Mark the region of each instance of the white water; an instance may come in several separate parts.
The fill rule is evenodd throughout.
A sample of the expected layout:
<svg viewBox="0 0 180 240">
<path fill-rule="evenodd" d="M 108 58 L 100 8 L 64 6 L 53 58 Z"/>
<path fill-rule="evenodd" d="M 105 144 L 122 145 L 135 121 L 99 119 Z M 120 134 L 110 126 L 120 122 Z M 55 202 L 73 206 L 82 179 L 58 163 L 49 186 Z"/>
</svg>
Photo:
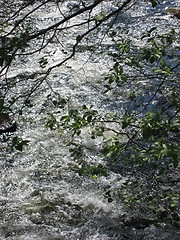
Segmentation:
<svg viewBox="0 0 180 240">
<path fill-rule="evenodd" d="M 119 174 L 109 171 L 107 177 L 92 178 L 88 176 L 79 176 L 77 170 L 81 165 L 83 160 L 76 161 L 71 158 L 67 148 L 63 145 L 58 132 L 47 130 L 45 127 L 47 112 L 53 111 L 53 103 L 45 97 L 51 92 L 45 83 L 42 93 L 34 98 L 33 107 L 16 119 L 19 124 L 18 134 L 25 139 L 30 140 L 29 146 L 21 153 L 14 153 L 0 159 L 0 235 L 0 239 L 17 240 L 61 240 L 59 239 L 68 240 L 74 239 L 91 240 L 121 239 L 123 235 L 120 222 L 124 213 L 123 207 L 119 204 L 118 199 L 109 204 L 103 194 L 110 187 L 116 192 L 126 179 Z M 114 104 L 112 96 L 107 96 L 102 93 L 99 83 L 108 71 L 110 63 L 107 56 L 96 56 L 89 58 L 88 52 L 81 51 L 77 53 L 76 57 L 69 61 L 66 66 L 55 69 L 49 77 L 49 80 L 52 84 L 53 89 L 63 98 L 69 98 L 71 103 L 77 107 L 84 103 L 88 105 L 93 105 L 101 111 L 123 111 L 123 106 L 129 103 L 124 103 L 120 100 Z M 166 6 L 173 5 L 178 1 L 165 1 L 154 15 L 149 5 L 146 9 L 142 3 L 133 11 L 129 11 L 126 13 L 129 20 L 120 17 L 115 26 L 128 26 L 131 36 L 136 36 L 137 43 L 141 32 L 155 25 L 162 25 L 162 32 L 166 28 L 177 24 L 178 21 L 163 13 L 163 10 Z M 106 164 L 106 162 L 100 155 L 94 143 L 86 139 L 85 145 L 89 144 L 94 150 L 89 150 L 89 157 L 83 161 L 91 163 L 99 163 Z M 58 18 L 56 6 L 52 4 L 48 15 L 46 9 L 35 16 L 46 22 Z M 48 48 L 52 53 L 49 64 L 53 64 L 64 56 L 57 46 L 52 43 Z M 29 72 L 38 70 L 36 62 L 29 59 L 30 63 L 25 64 L 23 68 L 18 70 L 21 72 Z M 67 45 L 67 52 L 72 42 L 70 39 Z M 74 35 L 74 32 L 69 35 L 69 39 Z M 15 74 L 12 69 L 11 75 Z M 83 65 L 87 60 L 87 64 Z"/>
</svg>

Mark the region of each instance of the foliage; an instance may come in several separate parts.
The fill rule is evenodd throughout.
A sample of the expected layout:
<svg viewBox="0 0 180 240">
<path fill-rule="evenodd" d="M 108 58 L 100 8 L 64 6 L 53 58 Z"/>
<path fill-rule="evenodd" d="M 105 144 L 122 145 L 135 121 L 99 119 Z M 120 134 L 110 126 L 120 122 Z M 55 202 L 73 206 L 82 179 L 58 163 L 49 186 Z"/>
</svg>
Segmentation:
<svg viewBox="0 0 180 240">
<path fill-rule="evenodd" d="M 173 219 L 174 210 L 178 204 L 179 195 L 176 191 L 162 192 L 158 193 L 159 187 L 154 174 L 158 172 L 164 173 L 167 169 L 178 168 L 180 156 L 179 142 L 180 134 L 180 123 L 179 118 L 180 106 L 179 77 L 180 59 L 179 54 L 180 50 L 176 43 L 178 38 L 176 29 L 172 29 L 165 33 L 160 33 L 155 26 L 143 33 L 140 40 L 142 44 L 136 46 L 133 40 L 125 33 L 117 33 L 110 21 L 112 17 L 116 17 L 120 13 L 127 10 L 135 2 L 130 0 L 116 2 L 117 9 L 110 12 L 100 10 L 97 15 L 96 8 L 106 1 L 100 0 L 94 1 L 79 1 L 79 7 L 66 14 L 62 13 L 61 8 L 66 1 L 56 1 L 61 19 L 39 30 L 30 18 L 33 13 L 45 6 L 52 1 L 25 1 L 11 12 L 4 16 L 4 20 L 0 25 L 0 76 L 1 80 L 0 89 L 0 113 L 21 113 L 28 108 L 33 106 L 32 101 L 45 83 L 54 95 L 53 88 L 47 78 L 54 68 L 58 68 L 74 56 L 80 44 L 86 42 L 88 37 L 102 29 L 107 21 L 111 25 L 106 33 L 115 51 L 108 52 L 113 64 L 106 77 L 101 81 L 104 94 L 116 95 L 119 89 L 129 89 L 129 93 L 122 101 L 132 105 L 132 109 L 125 106 L 122 112 L 100 112 L 93 107 L 84 105 L 77 107 L 69 104 L 68 100 L 53 100 L 53 107 L 59 110 L 48 113 L 45 126 L 51 130 L 59 130 L 62 140 L 64 135 L 68 135 L 68 146 L 71 157 L 75 159 L 86 158 L 86 151 L 88 147 L 84 145 L 83 132 L 87 131 L 91 139 L 102 138 L 102 142 L 97 147 L 104 159 L 104 164 L 85 164 L 78 169 L 78 175 L 96 178 L 100 176 L 107 177 L 109 169 L 122 174 L 125 168 L 125 174 L 140 172 L 147 168 L 153 175 L 152 183 L 148 183 L 148 187 L 152 187 L 152 192 L 143 185 L 139 185 L 140 181 L 126 184 L 114 194 L 111 188 L 105 191 L 104 196 L 110 204 L 118 196 L 128 209 L 146 204 L 146 208 L 157 217 L 163 218 L 167 217 Z M 34 73 L 25 76 L 18 75 L 14 78 L 9 77 L 8 72 L 15 63 L 22 64 L 27 58 L 37 53 L 40 55 L 36 63 L 39 67 L 34 81 Z M 83 27 L 83 31 L 72 39 L 74 43 L 69 52 L 65 52 L 66 47 L 61 42 L 61 37 L 71 32 L 74 27 Z M 49 45 L 54 40 L 60 43 L 59 47 L 62 51 L 64 58 L 55 63 L 51 63 L 51 54 L 47 50 Z M 8 147 L 8 151 L 15 149 L 21 151 L 28 142 L 15 135 Z M 85 13 L 89 16 L 86 20 L 75 25 L 70 22 L 75 18 Z M 158 4 L 159 0 L 149 0 L 153 8 Z M 97 47 L 86 46 L 94 53 Z M 22 78 L 27 82 L 21 86 Z"/>
<path fill-rule="evenodd" d="M 162 190 L 161 185 L 161 180 L 164 176 L 162 174 L 158 175 L 156 174 L 151 177 L 154 180 L 150 182 L 150 176 L 143 179 L 144 183 L 139 183 L 142 181 L 138 178 L 130 181 L 125 182 L 123 186 L 118 193 L 118 198 L 122 199 L 127 209 L 131 211 L 135 208 L 145 212 L 145 218 L 155 219 L 154 223 L 159 224 L 159 219 L 167 226 L 171 225 L 171 224 L 177 227 L 179 226 L 179 217 L 177 213 L 179 202 L 180 197 L 178 192 L 171 190 L 166 191 Z"/>
<path fill-rule="evenodd" d="M 79 169 L 79 175 L 81 176 L 82 174 L 86 174 L 92 176 L 94 178 L 96 178 L 98 176 L 107 176 L 107 171 L 106 167 L 101 164 L 96 165 L 98 166 L 85 166 Z"/>
<path fill-rule="evenodd" d="M 135 171 L 134 176 L 138 179 L 131 182 L 127 181 L 119 190 L 115 191 L 111 188 L 105 191 L 104 196 L 106 200 L 110 203 L 117 199 L 125 204 L 130 211 L 136 208 L 140 211 L 146 211 L 156 225 L 161 219 L 167 226 L 171 225 L 178 226 L 179 222 L 179 218 L 176 212 L 179 202 L 179 193 L 175 190 L 166 192 L 160 189 L 160 181 L 169 168 L 178 168 L 180 156 L 179 141 L 179 128 L 180 124 L 179 119 L 179 93 L 178 84 L 179 54 L 178 49 L 173 47 L 173 44 L 176 39 L 176 33 L 173 28 L 168 34 L 159 34 L 155 27 L 144 33 L 141 39 L 147 43 L 142 48 L 134 46 L 131 41 L 118 36 L 113 32 L 109 34 L 117 50 L 116 54 L 113 53 L 114 65 L 109 74 L 105 79 L 104 92 L 114 91 L 118 88 L 124 88 L 135 81 L 134 85 L 145 78 L 153 83 L 149 85 L 149 92 L 151 95 L 148 100 L 144 99 L 140 102 L 141 108 L 138 104 L 132 111 L 125 110 L 124 115 L 106 113 L 102 114 L 93 108 L 84 105 L 78 108 L 70 108 L 68 113 L 61 117 L 58 128 L 65 132 L 70 132 L 72 136 L 71 142 L 75 147 L 70 150 L 73 158 L 85 158 L 84 146 L 77 142 L 77 137 L 82 138 L 82 133 L 83 129 L 89 129 L 89 133 L 92 139 L 102 136 L 103 142 L 100 147 L 101 152 L 108 161 L 107 168 L 113 170 L 115 165 L 115 171 L 123 173 L 123 169 L 126 169 L 126 173 Z M 100 175 L 107 176 L 108 173 L 102 165 L 93 166 L 90 165 L 81 167 L 78 174 L 83 175 L 88 175 L 92 177 Z M 143 94 L 143 89 L 139 93 L 136 88 L 127 97 L 128 101 L 133 101 L 135 106 L 139 94 Z M 136 172 L 144 172 L 144 169 L 149 172 L 148 178 L 151 178 L 151 182 L 144 176 L 143 178 L 145 182 L 142 183 Z M 112 133 L 110 138 L 107 138 L 108 131 Z M 118 169 L 120 165 L 122 169 Z"/>
<path fill-rule="evenodd" d="M 11 142 L 12 143 L 8 145 L 7 148 L 8 151 L 11 151 L 15 149 L 22 152 L 25 145 L 26 146 L 27 146 L 29 142 L 28 140 L 23 140 L 17 136 L 14 136 Z M 7 137 L 6 140 L 7 142 Z"/>
</svg>

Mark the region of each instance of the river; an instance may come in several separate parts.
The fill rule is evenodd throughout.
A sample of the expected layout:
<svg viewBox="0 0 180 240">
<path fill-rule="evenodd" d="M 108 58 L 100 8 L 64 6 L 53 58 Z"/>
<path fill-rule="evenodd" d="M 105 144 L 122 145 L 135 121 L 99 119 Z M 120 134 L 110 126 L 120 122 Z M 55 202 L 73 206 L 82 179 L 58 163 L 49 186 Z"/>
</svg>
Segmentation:
<svg viewBox="0 0 180 240">
<path fill-rule="evenodd" d="M 52 131 L 45 127 L 47 120 L 47 113 L 56 113 L 60 111 L 53 101 L 61 101 L 65 99 L 73 106 L 77 107 L 83 104 L 92 105 L 101 112 L 107 111 L 121 113 L 129 103 L 123 101 L 123 97 L 129 92 L 129 88 L 123 91 L 120 99 L 103 93 L 101 83 L 112 64 L 107 52 L 112 50 L 108 38 L 103 41 L 103 46 L 106 51 L 100 54 L 101 50 L 96 54 L 89 53 L 83 45 L 78 50 L 76 55 L 64 65 L 54 69 L 48 77 L 48 81 L 43 83 L 38 93 L 34 93 L 31 108 L 25 108 L 22 115 L 15 114 L 14 118 L 18 123 L 17 135 L 30 142 L 21 153 L 17 151 L 0 154 L 0 240 L 79 240 L 91 240 L 150 239 L 178 239 L 178 233 L 170 230 L 166 232 L 157 228 L 152 224 L 143 229 L 137 229 L 133 227 L 124 226 L 122 220 L 128 216 L 122 204 L 116 199 L 110 203 L 104 195 L 110 187 L 115 191 L 120 189 L 123 183 L 134 176 L 124 176 L 120 173 L 109 169 L 107 176 L 91 177 L 87 175 L 80 175 L 78 170 L 84 162 L 92 164 L 107 164 L 98 150 L 97 145 L 101 139 L 95 140 L 90 139 L 87 133 L 84 133 L 85 139 L 84 144 L 89 148 L 86 159 L 74 160 L 70 155 L 67 147 L 63 144 L 63 140 L 67 140 L 69 136 L 64 136 L 61 140 L 59 131 Z M 115 24 L 116 31 L 128 28 L 131 39 L 138 44 L 141 33 L 154 26 L 159 26 L 162 32 L 173 27 L 177 27 L 178 20 L 164 12 L 166 7 L 178 5 L 178 1 L 166 0 L 155 10 L 142 1 L 118 18 Z M 22 81 L 27 75 L 40 71 L 34 58 L 38 59 L 47 53 L 50 66 L 66 56 L 56 42 L 52 42 L 45 51 L 34 56 L 28 56 L 15 63 L 9 73 L 10 78 L 18 75 L 19 90 L 9 93 L 14 96 L 31 85 L 31 81 Z M 35 14 L 31 21 L 36 21 L 36 27 L 39 28 L 58 18 L 58 8 L 52 1 L 47 7 Z M 62 37 L 62 46 L 67 47 L 63 51 L 69 53 L 76 32 L 83 30 L 78 28 Z M 112 8 L 111 3 L 107 1 L 105 7 Z M 97 37 L 91 37 L 92 45 Z M 49 82 L 54 92 L 49 86 Z M 129 108 L 134 107 L 129 104 Z M 20 100 L 17 104 L 21 104 Z"/>
</svg>

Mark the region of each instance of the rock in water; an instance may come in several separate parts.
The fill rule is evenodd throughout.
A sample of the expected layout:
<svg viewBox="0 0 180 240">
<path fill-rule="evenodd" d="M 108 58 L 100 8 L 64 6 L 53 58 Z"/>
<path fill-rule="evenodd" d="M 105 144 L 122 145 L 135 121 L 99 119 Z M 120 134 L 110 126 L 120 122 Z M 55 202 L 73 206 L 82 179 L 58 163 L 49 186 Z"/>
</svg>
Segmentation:
<svg viewBox="0 0 180 240">
<path fill-rule="evenodd" d="M 180 7 L 169 7 L 171 8 L 167 8 L 166 11 L 166 12 L 171 14 L 175 16 L 176 18 L 180 19 Z"/>
<path fill-rule="evenodd" d="M 15 121 L 11 126 L 3 129 L 0 129 L 0 134 L 4 133 L 15 132 L 17 128 L 17 124 Z"/>
</svg>

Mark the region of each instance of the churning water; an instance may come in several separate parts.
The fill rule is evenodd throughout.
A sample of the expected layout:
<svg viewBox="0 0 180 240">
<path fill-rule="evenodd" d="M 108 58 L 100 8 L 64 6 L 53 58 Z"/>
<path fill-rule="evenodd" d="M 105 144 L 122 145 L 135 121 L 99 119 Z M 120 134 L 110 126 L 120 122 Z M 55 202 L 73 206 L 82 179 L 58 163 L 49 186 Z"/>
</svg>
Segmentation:
<svg viewBox="0 0 180 240">
<path fill-rule="evenodd" d="M 110 170 L 107 176 L 101 176 L 97 178 L 79 175 L 78 171 L 83 161 L 93 164 L 106 164 L 99 152 L 97 145 L 101 139 L 96 142 L 88 138 L 88 133 L 84 133 L 85 139 L 84 144 L 89 147 L 88 158 L 84 159 L 74 160 L 60 138 L 58 131 L 50 131 L 45 126 L 47 113 L 57 111 L 53 104 L 52 99 L 48 97 L 51 91 L 47 82 L 41 85 L 41 90 L 38 95 L 34 94 L 33 106 L 16 119 L 19 125 L 18 134 L 31 142 L 22 153 L 17 152 L 2 154 L 0 160 L 0 239 L 17 240 L 69 240 L 73 239 L 77 240 L 140 239 L 171 239 L 169 235 L 162 235 L 166 238 L 160 238 L 161 234 L 152 226 L 140 233 L 135 229 L 123 229 L 121 221 L 125 213 L 122 205 L 116 199 L 110 204 L 103 194 L 111 187 L 114 191 L 118 190 L 127 178 Z M 129 89 L 124 89 L 118 102 L 113 103 L 113 96 L 103 95 L 100 83 L 112 64 L 106 53 L 93 55 L 82 45 L 79 49 L 76 56 L 64 65 L 56 69 L 48 76 L 48 80 L 55 92 L 62 98 L 68 99 L 71 105 L 78 107 L 83 104 L 92 105 L 100 111 L 123 112 L 123 107 L 129 105 L 127 101 L 122 101 Z M 130 10 L 118 17 L 115 23 L 116 32 L 128 28 L 130 36 L 138 45 L 141 32 L 154 26 L 161 26 L 162 33 L 171 27 L 177 27 L 178 21 L 165 13 L 164 9 L 169 6 L 174 6 L 179 2 L 170 0 L 162 3 L 155 11 L 151 9 L 150 5 L 141 1 Z M 31 21 L 37 21 L 36 27 L 41 28 L 47 24 L 58 19 L 60 13 L 53 2 L 37 13 Z M 39 71 L 36 61 L 30 57 L 24 57 L 18 64 L 18 73 L 16 64 L 9 74 L 13 76 L 19 74 L 19 79 L 30 73 Z M 51 42 L 47 48 L 49 64 L 53 65 L 65 56 L 56 42 Z M 72 45 L 75 34 L 83 29 L 74 28 L 74 32 L 68 32 L 66 36 L 62 36 L 62 45 L 67 41 L 64 52 L 68 52 Z M 113 52 L 113 47 L 109 45 L 109 40 L 105 38 L 103 47 Z M 20 82 L 20 91 L 32 82 Z M 105 8 L 112 8 L 111 1 L 107 1 Z M 46 53 L 42 52 L 34 57 L 38 59 Z M 96 38 L 92 36 L 91 41 L 93 45 Z M 69 136 L 64 136 L 63 140 L 67 140 Z M 77 1 L 66 1 L 73 4 Z"/>
</svg>

